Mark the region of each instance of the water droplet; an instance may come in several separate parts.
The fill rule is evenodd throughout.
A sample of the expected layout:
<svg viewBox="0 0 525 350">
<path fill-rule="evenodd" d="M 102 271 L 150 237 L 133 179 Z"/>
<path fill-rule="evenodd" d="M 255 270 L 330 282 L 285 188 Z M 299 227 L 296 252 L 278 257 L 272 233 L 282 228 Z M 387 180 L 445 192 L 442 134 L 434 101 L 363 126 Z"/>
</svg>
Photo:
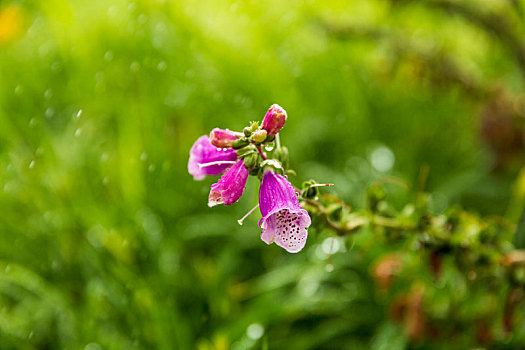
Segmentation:
<svg viewBox="0 0 525 350">
<path fill-rule="evenodd" d="M 82 131 L 82 130 L 81 128 L 77 128 L 74 135 L 77 137 L 81 135 Z"/>
<path fill-rule="evenodd" d="M 271 143 L 267 143 L 264 148 L 265 148 L 266 151 L 271 151 L 273 150 L 275 146 L 274 142 L 269 142 Z"/>
<path fill-rule="evenodd" d="M 28 339 L 32 339 L 34 335 L 34 333 L 35 332 L 31 331 L 30 332 L 28 335 Z"/>
<path fill-rule="evenodd" d="M 139 15 L 138 19 L 138 23 L 141 24 L 142 24 L 146 23 L 147 19 L 147 16 L 144 14 L 140 14 L 142 15 Z"/>
<path fill-rule="evenodd" d="M 108 8 L 107 13 L 110 16 L 116 16 L 118 12 L 118 11 L 117 7 L 113 5 Z"/>
<path fill-rule="evenodd" d="M 137 62 L 135 61 L 130 64 L 130 70 L 133 72 L 137 72 L 140 68 L 140 64 Z"/>
<path fill-rule="evenodd" d="M 29 122 L 29 126 L 32 127 L 36 125 L 37 123 L 37 122 L 35 118 L 31 118 Z"/>
<path fill-rule="evenodd" d="M 84 350 L 102 350 L 102 348 L 96 343 L 90 343 L 85 346 Z"/>
<path fill-rule="evenodd" d="M 55 110 L 52 108 L 50 107 L 45 110 L 45 115 L 47 118 L 51 118 L 55 113 Z"/>
<path fill-rule="evenodd" d="M 39 56 L 42 58 L 45 58 L 49 53 L 51 49 L 49 43 L 45 43 L 45 44 L 40 45 L 38 49 Z"/>
<path fill-rule="evenodd" d="M 155 30 L 160 33 L 162 33 L 166 32 L 167 28 L 166 29 L 166 24 L 162 22 L 158 22 L 155 26 Z"/>
<path fill-rule="evenodd" d="M 147 154 L 146 152 L 142 152 L 140 158 L 142 161 L 148 160 L 147 159 Z"/>
<path fill-rule="evenodd" d="M 254 324 L 249 325 L 246 332 L 248 337 L 251 339 L 255 340 L 260 338 L 263 336 L 264 332 L 264 327 L 260 324 L 256 323 L 252 323 Z"/>
<path fill-rule="evenodd" d="M 223 100 L 223 96 L 220 92 L 216 92 L 213 96 L 213 99 L 217 102 L 222 102 Z"/>
<path fill-rule="evenodd" d="M 103 72 L 97 72 L 95 77 L 96 81 L 98 84 L 102 83 L 103 79 L 104 79 L 104 75 Z"/>
<path fill-rule="evenodd" d="M 80 108 L 76 115 L 76 117 L 77 119 L 81 117 L 83 113 L 83 110 L 81 109 Z"/>
<path fill-rule="evenodd" d="M 23 87 L 21 85 L 17 85 L 14 90 L 15 94 L 18 95 L 22 94 L 23 90 Z"/>
<path fill-rule="evenodd" d="M 50 99 L 53 95 L 52 91 L 51 89 L 47 89 L 44 94 L 44 96 L 46 99 Z"/>
<path fill-rule="evenodd" d="M 390 149 L 386 147 L 381 145 L 373 150 L 370 156 L 370 161 L 373 167 L 377 170 L 382 172 L 386 172 L 392 169 L 395 162 L 395 155 Z"/>
<path fill-rule="evenodd" d="M 29 165 L 29 167 L 28 165 L 29 169 L 32 169 L 34 166 L 35 165 L 35 161 L 33 160 L 32 160 Z"/>
<path fill-rule="evenodd" d="M 189 69 L 185 72 L 186 79 L 187 78 L 189 78 L 190 79 L 194 77 L 195 76 L 195 72 L 193 70 Z"/>
<path fill-rule="evenodd" d="M 59 62 L 57 61 L 56 61 L 51 64 L 51 70 L 56 73 L 57 72 L 60 70 L 61 66 Z"/>
<path fill-rule="evenodd" d="M 322 246 L 323 251 L 327 254 L 333 254 L 340 250 L 340 243 L 338 239 L 336 238 L 330 237 L 328 238 L 327 238 L 323 241 Z"/>
<path fill-rule="evenodd" d="M 334 269 L 334 268 L 333 264 L 328 264 L 325 266 L 325 270 L 328 272 L 332 272 Z"/>
<path fill-rule="evenodd" d="M 160 71 L 165 71 L 167 67 L 167 65 L 165 61 L 162 61 L 157 64 L 157 69 Z"/>
<path fill-rule="evenodd" d="M 148 167 L 148 171 L 151 172 L 153 172 L 155 170 L 155 166 L 154 164 L 150 164 Z"/>
<path fill-rule="evenodd" d="M 115 55 L 111 52 L 113 51 L 107 51 L 104 55 L 104 59 L 109 62 L 113 60 L 114 56 Z"/>
</svg>

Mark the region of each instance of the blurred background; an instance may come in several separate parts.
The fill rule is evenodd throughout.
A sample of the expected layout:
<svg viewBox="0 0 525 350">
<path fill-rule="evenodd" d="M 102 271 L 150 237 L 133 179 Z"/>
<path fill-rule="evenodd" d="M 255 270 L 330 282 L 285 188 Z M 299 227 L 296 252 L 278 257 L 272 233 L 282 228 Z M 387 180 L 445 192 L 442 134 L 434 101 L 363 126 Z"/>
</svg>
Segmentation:
<svg viewBox="0 0 525 350">
<path fill-rule="evenodd" d="M 257 212 L 239 226 L 236 221 L 258 202 L 258 182 L 251 177 L 241 201 L 229 207 L 207 208 L 207 197 L 213 178 L 196 183 L 187 172 L 188 151 L 195 140 L 215 127 L 240 130 L 252 120 L 261 120 L 270 104 L 278 103 L 288 111 L 288 120 L 280 139 L 289 148 L 296 186 L 310 178 L 337 185 L 331 191 L 357 209 L 364 205 L 367 186 L 388 175 L 410 184 L 410 189 L 388 184 L 389 204 L 400 211 L 417 189 L 429 192 L 434 215 L 455 204 L 481 215 L 500 215 L 517 223 L 525 198 L 524 144 L 525 88 L 525 0 L 437 1 L 368 0 L 340 1 L 115 0 L 69 1 L 1 0 L 0 13 L 0 349 L 371 349 L 438 348 L 443 344 L 465 348 L 482 342 L 474 329 L 464 328 L 458 336 L 423 340 L 412 336 L 394 319 L 372 276 L 370 265 L 392 247 L 372 248 L 366 233 L 343 239 L 312 227 L 305 250 L 295 255 L 261 241 Z M 445 305 L 435 315 L 445 315 L 450 297 L 464 283 L 451 275 L 436 295 Z M 466 294 L 462 298 L 475 301 L 458 319 L 480 312 L 491 300 Z M 525 331 L 503 346 L 524 342 Z"/>
</svg>

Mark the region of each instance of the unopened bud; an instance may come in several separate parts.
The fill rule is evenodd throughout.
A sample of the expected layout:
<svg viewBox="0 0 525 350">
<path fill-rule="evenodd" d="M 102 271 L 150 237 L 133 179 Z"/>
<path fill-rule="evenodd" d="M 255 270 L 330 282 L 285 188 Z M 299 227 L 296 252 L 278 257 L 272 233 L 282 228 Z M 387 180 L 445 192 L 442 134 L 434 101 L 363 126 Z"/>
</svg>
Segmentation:
<svg viewBox="0 0 525 350">
<path fill-rule="evenodd" d="M 228 129 L 224 129 L 214 128 L 210 134 L 210 143 L 215 146 L 221 148 L 229 148 L 233 146 L 234 141 L 236 141 L 239 137 L 236 133 Z"/>
<path fill-rule="evenodd" d="M 252 136 L 252 140 L 256 142 L 257 143 L 261 143 L 265 141 L 267 137 L 267 131 L 263 129 L 261 129 L 256 131 L 255 131 Z"/>
<path fill-rule="evenodd" d="M 283 108 L 276 104 L 273 104 L 267 112 L 264 118 L 262 128 L 266 130 L 269 136 L 273 136 L 277 134 L 285 124 L 287 116 L 286 112 Z"/>
<path fill-rule="evenodd" d="M 258 154 L 254 153 L 251 153 L 244 158 L 244 164 L 247 169 L 250 169 L 254 167 L 257 163 L 258 158 Z"/>
<path fill-rule="evenodd" d="M 249 127 L 245 127 L 243 130 L 244 135 L 247 137 L 251 136 L 252 131 L 251 130 Z"/>
<path fill-rule="evenodd" d="M 257 153 L 257 148 L 253 145 L 249 145 L 236 150 L 236 152 L 239 158 L 242 158 L 252 153 Z M 241 139 L 239 140 L 244 141 L 244 139 Z M 237 141 L 235 142 L 240 142 L 238 141 Z M 234 147 L 235 149 L 235 144 Z"/>
<path fill-rule="evenodd" d="M 248 139 L 243 137 L 244 138 L 240 138 L 232 142 L 232 148 L 237 149 L 243 148 L 244 147 L 250 144 Z"/>
</svg>

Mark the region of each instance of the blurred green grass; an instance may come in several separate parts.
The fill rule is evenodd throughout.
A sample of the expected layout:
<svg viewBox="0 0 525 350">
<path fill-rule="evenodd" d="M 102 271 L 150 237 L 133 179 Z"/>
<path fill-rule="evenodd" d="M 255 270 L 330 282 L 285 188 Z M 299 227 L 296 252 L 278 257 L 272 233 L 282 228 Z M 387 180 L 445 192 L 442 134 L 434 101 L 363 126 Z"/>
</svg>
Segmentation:
<svg viewBox="0 0 525 350">
<path fill-rule="evenodd" d="M 359 39 L 340 40 L 332 36 L 325 25 L 352 25 L 380 28 L 422 50 L 439 50 L 484 89 L 500 86 L 517 95 L 524 85 L 512 53 L 482 29 L 466 20 L 417 5 L 404 7 L 385 1 L 243 1 L 50 1 L 0 1 L 0 75 L 0 311 L 0 347 L 26 349 L 82 348 L 89 349 L 172 348 L 260 348 L 265 341 L 272 348 L 384 348 L 393 344 L 402 349 L 407 343 L 395 325 L 385 321 L 384 308 L 375 301 L 366 260 L 346 242 L 348 252 L 334 255 L 335 272 L 325 272 L 327 255 L 322 253 L 322 242 L 329 234 L 312 231 L 304 253 L 293 256 L 260 241 L 256 214 L 240 228 L 235 221 L 257 202 L 257 185 L 252 178 L 241 201 L 231 207 L 208 209 L 206 201 L 211 179 L 195 183 L 186 171 L 187 155 L 194 140 L 214 127 L 237 129 L 261 117 L 271 103 L 280 103 L 290 115 L 281 137 L 290 150 L 292 166 L 299 172 L 294 183 L 311 178 L 336 184 L 334 191 L 354 206 L 362 206 L 367 185 L 388 174 L 416 186 L 422 165 L 431 169 L 426 188 L 433 196 L 437 213 L 456 202 L 484 214 L 506 214 L 516 170 L 494 173 L 491 167 L 494 156 L 482 142 L 480 112 L 487 100 L 471 95 L 457 82 L 440 85 L 420 72 L 426 68 L 417 57 L 397 60 L 388 41 Z M 389 186 L 393 206 L 399 207 L 414 193 Z M 503 5 L 487 4 L 489 11 L 502 12 Z"/>
</svg>

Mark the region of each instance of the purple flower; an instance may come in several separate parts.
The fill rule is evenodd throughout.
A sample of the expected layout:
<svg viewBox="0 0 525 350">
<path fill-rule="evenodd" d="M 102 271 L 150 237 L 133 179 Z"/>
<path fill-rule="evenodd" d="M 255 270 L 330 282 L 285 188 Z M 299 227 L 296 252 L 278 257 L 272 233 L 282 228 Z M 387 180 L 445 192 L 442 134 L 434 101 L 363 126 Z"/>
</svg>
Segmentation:
<svg viewBox="0 0 525 350">
<path fill-rule="evenodd" d="M 262 128 L 268 132 L 268 136 L 275 136 L 281 129 L 284 125 L 286 121 L 287 116 L 286 112 L 283 108 L 276 104 L 273 104 L 269 109 L 265 115 L 263 121 Z"/>
<path fill-rule="evenodd" d="M 300 205 L 294 189 L 290 182 L 284 177 L 272 171 L 267 171 L 263 176 L 259 197 L 260 210 L 263 217 L 259 222 L 259 226 L 263 229 L 261 239 L 268 244 L 275 243 L 291 253 L 297 253 L 304 247 L 307 237 L 307 227 L 311 225 L 311 220 L 307 211 L 303 209 Z"/>
<path fill-rule="evenodd" d="M 242 159 L 235 163 L 232 167 L 227 170 L 217 183 L 212 185 L 211 188 L 208 205 L 212 207 L 219 204 L 230 205 L 236 202 L 242 195 L 249 173 L 244 164 L 244 160 Z"/>
<path fill-rule="evenodd" d="M 202 180 L 207 175 L 218 175 L 222 173 L 233 164 L 237 161 L 237 153 L 232 149 L 223 149 L 212 146 L 207 135 L 202 136 L 195 142 L 190 151 L 190 157 L 188 163 L 188 172 L 193 175 L 195 180 Z"/>
<path fill-rule="evenodd" d="M 232 147 L 234 141 L 240 137 L 236 133 L 228 129 L 224 129 L 214 128 L 210 134 L 210 140 L 211 144 L 217 147 L 223 148 L 227 148 Z"/>
</svg>

